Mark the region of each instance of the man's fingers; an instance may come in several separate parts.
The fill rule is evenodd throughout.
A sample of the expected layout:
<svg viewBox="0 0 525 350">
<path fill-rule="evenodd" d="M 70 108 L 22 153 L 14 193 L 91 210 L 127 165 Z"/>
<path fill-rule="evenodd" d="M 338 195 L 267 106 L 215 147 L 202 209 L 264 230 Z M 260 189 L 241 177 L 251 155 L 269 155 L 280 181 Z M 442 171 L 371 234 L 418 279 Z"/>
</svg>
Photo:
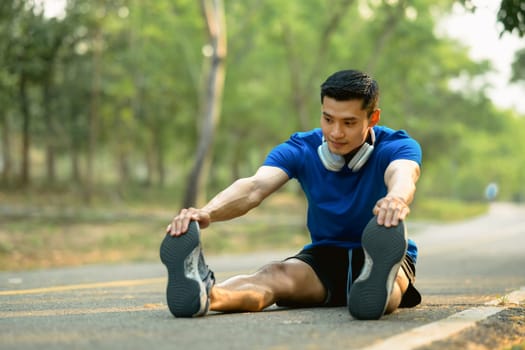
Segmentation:
<svg viewBox="0 0 525 350">
<path fill-rule="evenodd" d="M 378 201 L 376 205 L 373 210 L 373 214 L 377 216 L 377 223 L 386 227 L 397 226 L 400 220 L 404 220 L 410 211 L 410 210 L 406 204 L 398 199 L 394 198 L 387 197 Z"/>
<path fill-rule="evenodd" d="M 385 219 L 385 211 L 378 208 L 375 215 L 377 216 L 377 223 L 380 225 L 384 225 Z"/>
<path fill-rule="evenodd" d="M 175 236 L 179 236 L 185 233 L 188 229 L 190 221 L 199 221 L 200 219 L 199 213 L 193 207 L 188 209 L 183 209 L 172 219 L 172 223 L 168 226 L 167 231 L 170 235 Z"/>
</svg>

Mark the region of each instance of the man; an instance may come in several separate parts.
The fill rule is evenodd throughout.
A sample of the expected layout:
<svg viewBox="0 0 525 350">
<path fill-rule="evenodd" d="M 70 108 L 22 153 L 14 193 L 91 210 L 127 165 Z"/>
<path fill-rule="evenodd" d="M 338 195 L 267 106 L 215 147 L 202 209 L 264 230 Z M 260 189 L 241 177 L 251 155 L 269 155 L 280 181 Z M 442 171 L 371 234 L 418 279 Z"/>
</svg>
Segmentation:
<svg viewBox="0 0 525 350">
<path fill-rule="evenodd" d="M 376 319 L 401 307 L 412 307 L 420 303 L 421 298 L 414 286 L 417 248 L 414 242 L 407 239 L 404 221 L 409 213 L 420 171 L 421 148 L 407 133 L 380 126 L 379 89 L 376 81 L 364 73 L 353 70 L 344 70 L 332 74 L 321 86 L 321 128 L 293 134 L 289 140 L 273 149 L 253 176 L 237 180 L 200 209 L 192 208 L 183 209 L 172 220 L 160 250 L 161 259 L 168 269 L 167 301 L 170 311 L 177 317 L 203 316 L 210 310 L 222 312 L 249 311 L 260 311 L 273 304 L 296 307 L 348 305 L 350 314 L 356 319 Z M 268 264 L 253 274 L 237 276 L 217 284 L 203 257 L 200 244 L 200 228 L 207 228 L 212 222 L 227 220 L 240 216 L 257 206 L 269 195 L 293 178 L 299 181 L 308 201 L 307 225 L 313 241 L 297 254 L 283 261 Z"/>
</svg>

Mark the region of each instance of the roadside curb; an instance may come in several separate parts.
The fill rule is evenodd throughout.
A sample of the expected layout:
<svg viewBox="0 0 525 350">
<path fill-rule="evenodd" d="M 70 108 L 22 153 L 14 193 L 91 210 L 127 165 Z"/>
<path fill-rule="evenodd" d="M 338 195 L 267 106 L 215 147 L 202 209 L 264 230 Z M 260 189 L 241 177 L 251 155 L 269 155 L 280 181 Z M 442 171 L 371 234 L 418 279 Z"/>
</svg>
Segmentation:
<svg viewBox="0 0 525 350">
<path fill-rule="evenodd" d="M 525 285 L 519 289 L 512 292 L 502 297 L 490 301 L 481 306 L 459 312 L 444 319 L 421 326 L 383 340 L 360 350 L 384 350 L 397 349 L 410 350 L 425 346 L 437 341 L 443 340 L 464 330 L 475 326 L 479 322 L 515 305 L 521 305 L 525 299 Z"/>
</svg>

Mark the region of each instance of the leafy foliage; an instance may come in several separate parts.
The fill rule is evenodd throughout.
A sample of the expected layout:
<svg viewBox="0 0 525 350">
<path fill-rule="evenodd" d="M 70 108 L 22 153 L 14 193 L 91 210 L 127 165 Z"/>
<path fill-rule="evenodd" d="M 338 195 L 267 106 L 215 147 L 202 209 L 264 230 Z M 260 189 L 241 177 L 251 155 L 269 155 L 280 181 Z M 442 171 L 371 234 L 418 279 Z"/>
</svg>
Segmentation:
<svg viewBox="0 0 525 350">
<path fill-rule="evenodd" d="M 368 71 L 377 78 L 381 87 L 382 123 L 395 128 L 403 128 L 420 141 L 424 152 L 423 175 L 420 184 L 419 195 L 479 200 L 488 181 L 498 181 L 502 198 L 517 199 L 525 196 L 525 173 L 519 165 L 524 163 L 524 119 L 513 112 L 498 110 L 487 97 L 484 88 L 472 88 L 474 79 L 492 69 L 486 62 L 473 62 L 460 43 L 434 35 L 435 23 L 450 10 L 454 0 L 441 1 L 437 4 L 425 0 L 372 1 L 342 0 L 322 1 L 233 0 L 224 2 L 228 32 L 228 52 L 221 121 L 214 142 L 213 164 L 208 175 L 208 191 L 213 194 L 236 178 L 252 174 L 270 149 L 296 131 L 316 127 L 319 116 L 319 85 L 332 71 L 350 67 Z M 139 185 L 173 189 L 174 202 L 179 201 L 192 160 L 198 132 L 206 35 L 198 2 L 187 0 L 160 0 L 149 3 L 137 0 L 68 0 L 64 16 L 49 19 L 29 0 L 8 0 L 0 4 L 0 115 L 3 186 L 14 187 L 21 172 L 22 109 L 19 86 L 22 76 L 27 79 L 26 107 L 32 122 L 29 127 L 32 178 L 45 186 L 71 186 L 81 192 L 87 188 L 90 153 L 93 152 L 93 189 L 112 184 L 117 196 Z M 460 78 L 464 83 L 460 91 L 450 89 L 451 81 Z M 516 60 L 515 79 L 523 79 L 521 61 Z M 7 174 L 9 157 L 13 165 Z"/>
<path fill-rule="evenodd" d="M 525 34 L 525 4 L 520 0 L 502 0 L 498 14 L 498 21 L 503 24 L 504 31 L 511 33 L 515 30 L 522 38 Z"/>
</svg>

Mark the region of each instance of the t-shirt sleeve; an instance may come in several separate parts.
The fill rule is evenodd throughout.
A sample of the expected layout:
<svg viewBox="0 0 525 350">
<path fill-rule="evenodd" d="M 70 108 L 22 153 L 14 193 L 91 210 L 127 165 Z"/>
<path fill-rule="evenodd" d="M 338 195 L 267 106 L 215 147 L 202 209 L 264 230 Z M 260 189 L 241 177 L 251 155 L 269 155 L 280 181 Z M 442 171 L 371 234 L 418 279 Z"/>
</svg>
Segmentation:
<svg viewBox="0 0 525 350">
<path fill-rule="evenodd" d="M 302 165 L 304 150 L 304 143 L 297 132 L 290 137 L 290 139 L 272 149 L 268 155 L 263 165 L 277 167 L 285 171 L 290 178 L 297 178 L 298 172 Z"/>
<path fill-rule="evenodd" d="M 412 138 L 409 137 L 406 133 L 402 132 L 404 137 L 402 137 L 388 144 L 389 152 L 386 152 L 386 154 L 391 154 L 390 162 L 395 160 L 402 159 L 411 160 L 417 162 L 421 167 L 422 161 L 422 150 L 418 142 Z"/>
</svg>

